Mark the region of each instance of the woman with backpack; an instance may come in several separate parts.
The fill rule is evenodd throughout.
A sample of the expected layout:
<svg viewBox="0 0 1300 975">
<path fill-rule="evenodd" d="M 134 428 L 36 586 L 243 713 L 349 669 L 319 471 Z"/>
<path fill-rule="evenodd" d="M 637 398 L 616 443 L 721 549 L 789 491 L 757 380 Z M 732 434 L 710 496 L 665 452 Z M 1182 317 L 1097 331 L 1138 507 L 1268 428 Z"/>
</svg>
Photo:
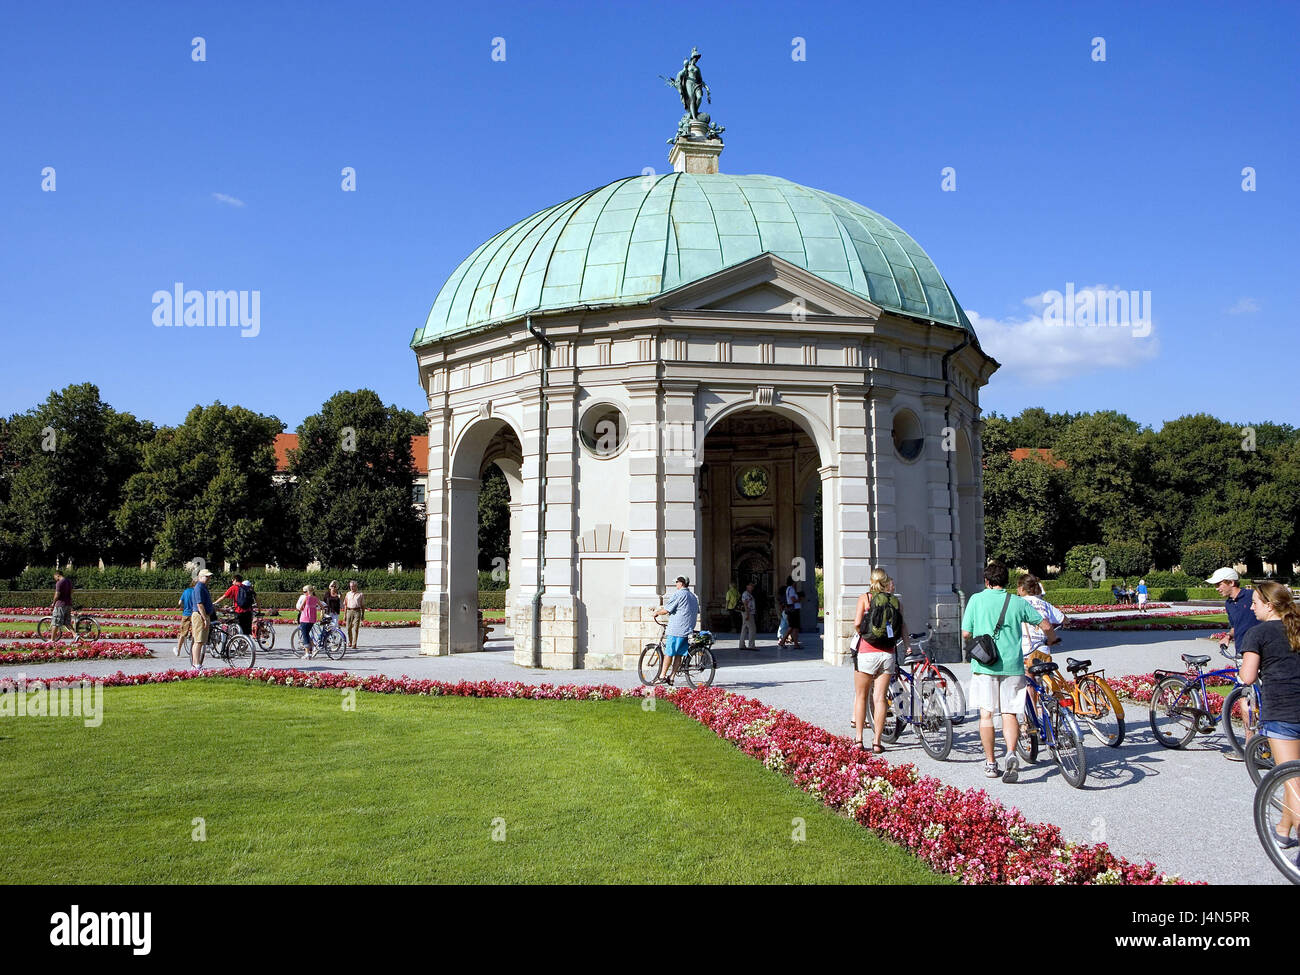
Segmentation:
<svg viewBox="0 0 1300 975">
<path fill-rule="evenodd" d="M 887 697 L 889 685 L 896 668 L 895 649 L 900 639 L 907 648 L 906 631 L 899 599 L 892 592 L 892 580 L 882 568 L 872 570 L 869 591 L 858 597 L 854 625 L 858 635 L 854 640 L 852 650 L 854 670 L 854 716 L 852 724 L 856 731 L 859 747 L 864 747 L 863 738 L 868 696 L 872 701 L 873 754 L 885 752 L 881 739 L 887 714 Z"/>
</svg>

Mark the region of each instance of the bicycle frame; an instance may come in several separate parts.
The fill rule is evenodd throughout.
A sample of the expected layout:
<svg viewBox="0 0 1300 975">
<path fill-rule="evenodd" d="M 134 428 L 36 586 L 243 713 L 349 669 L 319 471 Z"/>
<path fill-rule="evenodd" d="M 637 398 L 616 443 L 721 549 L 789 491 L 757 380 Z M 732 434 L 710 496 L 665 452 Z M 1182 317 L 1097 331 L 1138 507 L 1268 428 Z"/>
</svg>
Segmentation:
<svg viewBox="0 0 1300 975">
<path fill-rule="evenodd" d="M 1188 706 L 1181 704 L 1194 686 L 1199 686 L 1202 700 L 1208 702 L 1207 680 L 1224 679 L 1235 687 L 1243 686 L 1237 678 L 1239 671 L 1237 667 L 1230 667 L 1208 672 L 1189 666 L 1188 671 L 1180 671 L 1157 670 L 1153 672 L 1154 683 L 1158 684 L 1162 680 L 1168 677 L 1182 678 L 1185 682 L 1184 687 L 1175 701 L 1171 713 L 1176 709 L 1184 713 L 1188 713 L 1212 722 L 1215 718 L 1207 709 Z M 1195 668 L 1194 676 L 1188 673 Z"/>
<path fill-rule="evenodd" d="M 1059 694 L 1051 690 L 1034 675 L 1026 673 L 1026 678 L 1030 687 L 1037 692 L 1037 705 L 1033 706 L 1033 699 L 1029 698 L 1030 707 L 1026 709 L 1028 714 L 1033 717 L 1035 725 L 1040 741 L 1054 752 L 1057 747 L 1057 736 L 1048 701 L 1055 700 L 1059 706 L 1064 706 Z"/>
</svg>

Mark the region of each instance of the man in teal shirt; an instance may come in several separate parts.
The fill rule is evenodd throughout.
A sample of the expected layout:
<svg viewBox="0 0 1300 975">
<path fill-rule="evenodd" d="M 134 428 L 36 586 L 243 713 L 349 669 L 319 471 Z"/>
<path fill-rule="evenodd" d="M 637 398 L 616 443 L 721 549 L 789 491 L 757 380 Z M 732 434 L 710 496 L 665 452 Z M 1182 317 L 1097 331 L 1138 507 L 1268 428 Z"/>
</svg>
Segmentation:
<svg viewBox="0 0 1300 975">
<path fill-rule="evenodd" d="M 988 667 L 972 659 L 972 675 L 969 698 L 971 705 L 980 709 L 979 731 L 986 759 L 985 776 L 1013 783 L 1018 779 L 1018 760 L 1015 754 L 1020 716 L 1024 714 L 1027 684 L 1021 646 L 1022 624 L 1037 625 L 1050 640 L 1054 629 L 1022 596 L 1007 593 L 1008 571 L 1005 565 L 992 561 L 985 568 L 986 589 L 974 594 L 967 603 L 962 620 L 963 641 L 970 641 L 975 635 L 992 634 L 998 650 L 998 659 Z M 1003 734 L 1007 752 L 1005 774 L 998 768 L 994 754 L 995 742 L 993 714 L 999 710 L 1002 715 Z M 1006 611 L 1000 629 L 997 624 L 1005 603 Z"/>
</svg>

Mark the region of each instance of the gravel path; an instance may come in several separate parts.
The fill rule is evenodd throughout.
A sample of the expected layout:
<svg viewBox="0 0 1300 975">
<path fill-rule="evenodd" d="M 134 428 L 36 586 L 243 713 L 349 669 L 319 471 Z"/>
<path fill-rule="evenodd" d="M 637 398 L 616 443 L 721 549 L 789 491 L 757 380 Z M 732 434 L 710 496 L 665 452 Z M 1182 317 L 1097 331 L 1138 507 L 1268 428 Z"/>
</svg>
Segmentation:
<svg viewBox="0 0 1300 975">
<path fill-rule="evenodd" d="M 1089 776 L 1082 791 L 1069 788 L 1049 758 L 1021 771 L 1020 782 L 1010 785 L 983 777 L 983 758 L 974 721 L 956 727 L 953 752 L 946 762 L 930 760 L 910 731 L 887 753 L 889 760 L 915 762 L 922 771 L 957 786 L 982 788 L 1036 820 L 1055 823 L 1074 841 L 1105 841 L 1119 854 L 1138 861 L 1149 859 L 1184 878 L 1227 884 L 1283 884 L 1255 838 L 1251 815 L 1253 788 L 1243 764 L 1224 760 L 1226 744 L 1218 734 L 1197 737 L 1185 752 L 1163 749 L 1151 735 L 1144 706 L 1128 703 L 1128 730 L 1122 748 L 1111 750 L 1088 738 Z M 805 650 L 776 650 L 770 635 L 759 653 L 740 653 L 733 638 L 720 637 L 717 644 L 719 668 L 716 684 L 785 709 L 838 734 L 850 734 L 852 671 L 822 664 L 820 648 L 805 634 Z M 501 628 L 495 629 L 487 651 L 439 658 L 419 656 L 417 628 L 362 631 L 362 648 L 336 664 L 327 660 L 302 663 L 277 654 L 258 661 L 259 665 L 419 677 L 446 680 L 502 679 L 539 683 L 603 683 L 626 687 L 637 684 L 636 673 L 604 671 L 542 671 L 516 667 Z M 1201 635 L 1165 631 L 1109 632 L 1067 631 L 1063 654 L 1086 657 L 1115 676 L 1181 666 L 1180 652 L 1215 653 L 1215 647 Z M 24 673 L 28 679 L 78 673 L 97 675 L 165 670 L 177 665 L 172 641 L 144 641 L 157 656 L 147 660 L 66 662 L 0 669 L 3 677 Z M 970 666 L 955 663 L 952 668 L 966 683 Z M 287 640 L 288 627 L 278 627 L 278 639 Z"/>
</svg>

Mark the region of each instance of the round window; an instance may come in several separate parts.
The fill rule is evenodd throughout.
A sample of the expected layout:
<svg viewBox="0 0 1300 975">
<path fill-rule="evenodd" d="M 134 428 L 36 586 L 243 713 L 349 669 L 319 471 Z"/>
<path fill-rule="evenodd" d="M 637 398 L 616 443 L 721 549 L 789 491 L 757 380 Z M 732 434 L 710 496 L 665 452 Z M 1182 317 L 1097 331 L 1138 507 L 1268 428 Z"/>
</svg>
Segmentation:
<svg viewBox="0 0 1300 975">
<path fill-rule="evenodd" d="M 612 404 L 597 404 L 586 411 L 579 426 L 579 436 L 584 446 L 598 457 L 612 457 L 619 453 L 627 442 L 627 422 L 621 410 Z"/>
<path fill-rule="evenodd" d="M 762 497 L 767 493 L 769 482 L 769 476 L 767 470 L 761 467 L 751 467 L 741 471 L 737 477 L 736 484 L 738 492 L 741 496 L 750 499 L 757 499 Z"/>
<path fill-rule="evenodd" d="M 913 461 L 920 456 L 924 444 L 923 433 L 920 422 L 914 413 L 904 410 L 894 416 L 892 431 L 892 438 L 896 451 L 904 460 Z"/>
</svg>

